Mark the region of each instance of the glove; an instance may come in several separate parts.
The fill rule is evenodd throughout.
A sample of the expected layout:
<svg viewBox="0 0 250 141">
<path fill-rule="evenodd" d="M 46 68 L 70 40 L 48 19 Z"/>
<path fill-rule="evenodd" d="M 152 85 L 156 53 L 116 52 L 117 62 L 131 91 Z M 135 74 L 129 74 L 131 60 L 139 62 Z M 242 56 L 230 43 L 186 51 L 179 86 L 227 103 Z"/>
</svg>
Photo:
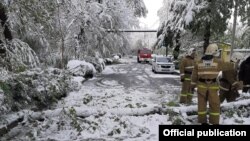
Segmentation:
<svg viewBox="0 0 250 141">
<path fill-rule="evenodd" d="M 241 85 L 239 81 L 237 81 L 233 83 L 231 89 L 234 90 L 238 90 L 242 87 L 239 85 Z"/>
<path fill-rule="evenodd" d="M 238 81 L 239 83 L 239 90 L 242 90 L 243 88 L 243 81 Z"/>
</svg>

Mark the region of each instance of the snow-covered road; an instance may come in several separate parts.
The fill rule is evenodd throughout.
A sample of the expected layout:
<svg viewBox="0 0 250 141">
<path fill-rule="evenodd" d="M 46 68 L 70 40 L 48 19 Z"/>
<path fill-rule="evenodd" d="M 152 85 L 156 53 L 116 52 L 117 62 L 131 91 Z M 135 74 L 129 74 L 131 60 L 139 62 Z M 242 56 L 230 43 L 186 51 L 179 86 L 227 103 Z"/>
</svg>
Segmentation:
<svg viewBox="0 0 250 141">
<path fill-rule="evenodd" d="M 36 112 L 26 111 L 24 115 L 24 121 L 4 136 L 2 140 L 39 140 L 68 141 L 75 140 L 79 141 L 86 140 L 96 140 L 100 141 L 107 140 L 115 141 L 119 140 L 132 141 L 154 141 L 158 140 L 158 125 L 163 124 L 194 124 L 198 116 L 194 113 L 197 109 L 196 105 L 187 106 L 178 104 L 180 89 L 179 74 L 154 74 L 151 70 L 151 64 L 141 64 L 137 63 L 135 58 L 129 58 L 122 60 L 122 64 L 107 66 L 103 72 L 94 78 L 84 82 L 81 86 L 80 90 L 69 93 L 67 97 L 60 101 L 49 110 L 41 112 Z M 236 117 L 235 113 L 233 111 L 223 114 L 221 122 L 231 124 L 236 123 L 235 118 L 240 122 L 245 123 L 249 123 L 249 118 L 243 118 Z M 75 77 L 74 81 L 81 83 L 82 78 Z M 225 108 L 232 106 L 225 104 Z M 245 109 L 246 114 L 249 109 L 249 107 Z M 228 114 L 230 114 L 231 118 L 226 118 Z M 193 102 L 196 103 L 196 95 Z M 244 102 L 248 105 L 249 101 Z"/>
<path fill-rule="evenodd" d="M 180 87 L 179 79 L 179 75 L 163 74 L 154 74 L 151 70 L 151 66 L 148 64 L 141 64 L 134 62 L 137 60 L 129 60 L 124 64 L 108 66 L 106 68 L 102 73 L 102 74 L 90 80 L 86 81 L 78 92 L 73 92 L 65 99 L 61 103 L 63 104 L 58 104 L 57 107 L 61 108 L 65 106 L 65 105 L 69 107 L 73 106 L 77 107 L 88 108 L 93 107 L 93 109 L 99 108 L 102 110 L 106 109 L 123 108 L 131 108 L 152 107 L 160 105 L 163 97 L 168 97 L 171 99 L 177 99 Z"/>
</svg>

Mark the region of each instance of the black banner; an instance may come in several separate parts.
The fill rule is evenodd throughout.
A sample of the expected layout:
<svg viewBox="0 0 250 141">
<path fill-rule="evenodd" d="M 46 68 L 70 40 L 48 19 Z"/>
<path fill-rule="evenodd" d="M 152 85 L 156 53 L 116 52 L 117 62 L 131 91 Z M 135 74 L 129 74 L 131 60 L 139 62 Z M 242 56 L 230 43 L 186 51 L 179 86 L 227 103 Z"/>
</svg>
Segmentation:
<svg viewBox="0 0 250 141">
<path fill-rule="evenodd" d="M 250 125 L 159 125 L 159 141 L 163 141 L 169 139 L 176 139 L 181 138 L 191 140 L 204 140 L 205 138 L 212 139 L 218 138 L 218 137 L 230 139 L 232 138 L 237 139 L 249 138 L 250 136 Z"/>
</svg>

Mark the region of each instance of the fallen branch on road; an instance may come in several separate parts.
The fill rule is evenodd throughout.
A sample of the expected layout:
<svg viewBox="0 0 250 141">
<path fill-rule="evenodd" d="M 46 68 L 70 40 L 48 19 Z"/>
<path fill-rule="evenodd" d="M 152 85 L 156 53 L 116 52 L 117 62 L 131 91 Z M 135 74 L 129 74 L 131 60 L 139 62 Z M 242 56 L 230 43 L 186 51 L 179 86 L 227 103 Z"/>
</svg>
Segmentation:
<svg viewBox="0 0 250 141">
<path fill-rule="evenodd" d="M 49 110 L 40 112 L 27 111 L 20 111 L 20 112 L 2 117 L 3 118 L 8 120 L 1 120 L 0 125 L 0 136 L 4 135 L 5 134 L 13 128 L 18 125 L 19 122 L 23 122 L 37 120 L 42 121 L 48 118 L 59 116 L 63 113 L 69 113 L 70 110 L 73 109 L 76 111 L 76 116 L 80 118 L 86 118 L 90 116 L 103 116 L 106 114 L 111 114 L 119 116 L 141 116 L 158 114 L 162 115 L 162 114 L 166 115 L 181 116 L 184 118 L 193 117 L 191 116 L 197 115 L 197 105 L 190 105 L 192 106 L 178 107 L 168 107 L 164 108 L 155 106 L 150 107 L 138 108 L 124 108 L 104 109 L 100 109 L 89 107 L 75 107 L 61 108 L 53 110 Z M 235 111 L 235 109 L 242 109 L 244 108 L 249 109 L 250 105 L 250 99 L 244 99 L 244 100 L 233 102 L 227 103 L 223 103 L 221 106 L 221 112 L 226 112 L 230 110 Z"/>
<path fill-rule="evenodd" d="M 17 113 L 19 114 L 13 114 L 8 116 L 8 118 L 2 117 L 6 119 L 5 120 L 1 120 L 0 125 L 0 136 L 2 136 L 7 133 L 12 129 L 18 125 L 18 123 L 23 121 L 24 117 L 25 116 L 21 113 Z"/>
</svg>

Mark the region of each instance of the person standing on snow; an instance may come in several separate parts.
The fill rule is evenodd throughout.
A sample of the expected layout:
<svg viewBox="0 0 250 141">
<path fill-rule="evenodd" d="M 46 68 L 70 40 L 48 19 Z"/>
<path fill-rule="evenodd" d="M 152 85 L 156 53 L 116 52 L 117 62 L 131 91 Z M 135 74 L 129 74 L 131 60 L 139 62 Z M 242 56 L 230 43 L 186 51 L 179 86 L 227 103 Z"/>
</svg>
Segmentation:
<svg viewBox="0 0 250 141">
<path fill-rule="evenodd" d="M 193 92 L 191 88 L 191 79 L 192 69 L 193 71 L 195 61 L 194 60 L 196 55 L 196 51 L 195 48 L 190 48 L 188 51 L 186 56 L 181 60 L 179 68 L 180 68 L 180 75 L 182 84 L 182 88 L 180 98 L 180 103 L 187 104 L 191 104 L 192 102 Z"/>
<path fill-rule="evenodd" d="M 207 121 L 207 101 L 209 104 L 209 123 L 212 124 L 219 124 L 220 114 L 220 101 L 218 93 L 219 88 L 218 84 L 216 80 L 220 71 L 225 70 L 229 70 L 231 69 L 233 64 L 224 62 L 217 58 L 220 54 L 217 44 L 210 44 L 207 48 L 205 52 L 205 55 L 195 63 L 191 79 L 191 84 L 194 89 L 195 85 L 197 87 L 198 103 L 198 122 L 204 125 L 208 124 Z"/>
<path fill-rule="evenodd" d="M 246 59 L 246 60 L 243 61 L 240 66 L 239 73 L 239 80 L 242 81 L 243 81 L 243 92 L 245 93 L 249 92 L 250 86 L 250 57 L 249 55 Z"/>
<path fill-rule="evenodd" d="M 241 59 L 243 59 L 243 55 L 241 53 L 237 53 L 237 52 L 232 54 L 231 61 L 232 62 L 235 64 L 231 71 L 230 70 L 222 71 L 222 75 L 219 81 L 220 86 L 219 95 L 221 103 L 226 99 L 227 102 L 231 102 L 236 100 L 237 97 L 239 97 L 239 93 L 238 90 L 241 89 L 241 84 L 239 80 L 238 82 L 238 66 Z"/>
</svg>

